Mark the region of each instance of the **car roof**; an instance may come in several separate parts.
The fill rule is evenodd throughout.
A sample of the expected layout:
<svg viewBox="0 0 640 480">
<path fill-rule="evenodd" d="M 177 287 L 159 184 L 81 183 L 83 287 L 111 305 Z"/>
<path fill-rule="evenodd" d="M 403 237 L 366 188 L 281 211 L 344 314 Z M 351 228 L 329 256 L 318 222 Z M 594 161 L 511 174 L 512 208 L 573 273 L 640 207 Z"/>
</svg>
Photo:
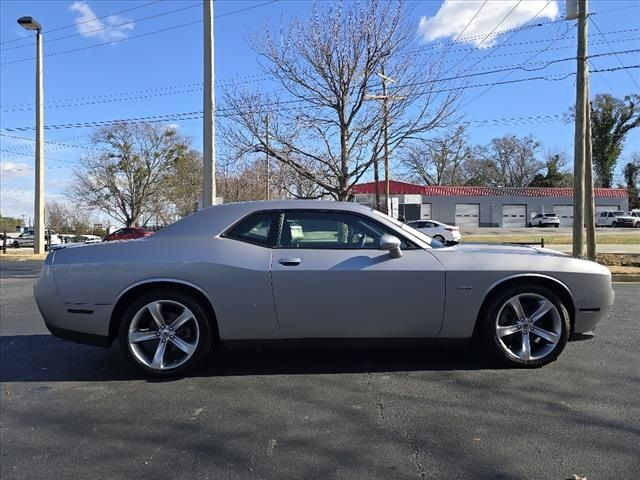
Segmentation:
<svg viewBox="0 0 640 480">
<path fill-rule="evenodd" d="M 212 233 L 216 235 L 224 232 L 228 227 L 242 218 L 252 213 L 273 210 L 309 209 L 314 210 L 333 210 L 357 212 L 370 215 L 371 208 L 352 202 L 343 202 L 327 200 L 263 200 L 261 201 L 249 201 L 217 205 L 203 209 L 168 226 L 158 231 L 153 237 L 162 238 L 168 236 L 175 236 L 208 234 Z"/>
</svg>

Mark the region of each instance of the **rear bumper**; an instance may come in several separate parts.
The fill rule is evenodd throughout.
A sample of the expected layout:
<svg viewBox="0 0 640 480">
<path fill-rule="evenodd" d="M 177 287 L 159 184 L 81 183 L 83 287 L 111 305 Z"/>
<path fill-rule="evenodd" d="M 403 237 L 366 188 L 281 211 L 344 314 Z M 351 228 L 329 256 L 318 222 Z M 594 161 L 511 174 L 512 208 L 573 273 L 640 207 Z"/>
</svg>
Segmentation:
<svg viewBox="0 0 640 480">
<path fill-rule="evenodd" d="M 34 287 L 34 296 L 39 310 L 49 331 L 55 336 L 59 338 L 85 344 L 104 346 L 109 346 L 112 340 L 109 334 L 110 319 L 113 306 L 109 305 L 72 304 L 62 302 L 58 295 L 51 267 L 45 263 L 38 281 Z"/>
<path fill-rule="evenodd" d="M 47 322 L 45 318 L 45 324 L 47 328 L 55 337 L 77 343 L 103 347 L 110 347 L 112 341 L 109 336 L 103 336 L 68 330 L 56 327 Z"/>
</svg>

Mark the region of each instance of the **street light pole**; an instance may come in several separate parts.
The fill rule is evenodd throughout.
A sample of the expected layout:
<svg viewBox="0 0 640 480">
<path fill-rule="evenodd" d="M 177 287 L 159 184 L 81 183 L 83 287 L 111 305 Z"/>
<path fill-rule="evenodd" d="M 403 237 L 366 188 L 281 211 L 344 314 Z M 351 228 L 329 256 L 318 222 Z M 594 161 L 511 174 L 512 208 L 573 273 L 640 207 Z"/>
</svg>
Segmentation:
<svg viewBox="0 0 640 480">
<path fill-rule="evenodd" d="M 35 190 L 34 247 L 34 254 L 41 254 L 45 253 L 44 197 L 44 136 L 43 129 L 44 118 L 43 95 L 43 77 L 42 54 L 42 26 L 32 17 L 26 16 L 18 19 L 17 21 L 24 29 L 36 31 L 36 132 L 35 155 Z"/>
<path fill-rule="evenodd" d="M 203 209 L 214 204 L 216 196 L 215 171 L 215 89 L 214 75 L 214 21 L 213 0 L 203 0 L 204 10 L 204 95 L 203 148 L 204 152 L 203 159 L 203 186 L 202 198 Z"/>
</svg>

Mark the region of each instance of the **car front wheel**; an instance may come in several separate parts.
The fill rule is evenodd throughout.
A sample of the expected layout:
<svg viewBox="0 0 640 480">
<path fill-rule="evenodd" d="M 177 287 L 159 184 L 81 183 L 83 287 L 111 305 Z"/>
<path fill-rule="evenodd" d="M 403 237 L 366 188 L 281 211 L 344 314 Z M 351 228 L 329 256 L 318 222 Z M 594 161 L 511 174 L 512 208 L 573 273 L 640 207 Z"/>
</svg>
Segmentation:
<svg viewBox="0 0 640 480">
<path fill-rule="evenodd" d="M 212 342 L 211 326 L 204 308 L 191 296 L 182 292 L 160 291 L 145 294 L 131 304 L 124 314 L 119 331 L 119 340 L 122 351 L 127 360 L 140 370 L 149 375 L 159 377 L 179 376 L 191 371 L 201 363 L 209 352 Z"/>
<path fill-rule="evenodd" d="M 484 340 L 485 346 L 503 362 L 511 366 L 526 367 L 540 367 L 554 361 L 566 346 L 570 328 L 568 312 L 560 299 L 549 289 L 537 286 L 523 286 L 507 288 L 493 298 L 483 320 L 480 333 Z"/>
</svg>

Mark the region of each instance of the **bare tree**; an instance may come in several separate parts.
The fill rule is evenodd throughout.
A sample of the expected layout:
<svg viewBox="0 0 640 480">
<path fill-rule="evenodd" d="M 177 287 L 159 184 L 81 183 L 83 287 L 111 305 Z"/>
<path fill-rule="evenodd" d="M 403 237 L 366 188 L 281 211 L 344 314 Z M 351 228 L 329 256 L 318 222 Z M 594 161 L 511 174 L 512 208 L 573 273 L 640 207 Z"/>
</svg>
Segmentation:
<svg viewBox="0 0 640 480">
<path fill-rule="evenodd" d="M 242 153 L 260 151 L 288 166 L 298 175 L 318 185 L 320 189 L 337 199 L 347 199 L 353 187 L 381 155 L 384 146 L 382 106 L 387 106 L 388 130 L 387 144 L 389 155 L 407 142 L 450 121 L 458 91 L 444 91 L 438 83 L 443 77 L 442 64 L 425 57 L 417 58 L 415 27 L 408 18 L 404 4 L 374 0 L 369 2 L 315 4 L 311 16 L 305 20 L 296 19 L 276 33 L 267 28 L 265 37 L 254 42 L 254 48 L 262 60 L 264 70 L 282 90 L 270 95 L 240 91 L 228 91 L 226 97 L 227 107 L 224 114 L 231 120 L 222 124 L 221 130 L 228 143 Z M 377 74 L 383 70 L 396 81 L 386 99 L 381 98 L 381 79 Z M 269 111 L 269 128 L 267 132 L 265 115 Z"/>
<path fill-rule="evenodd" d="M 90 155 L 83 159 L 83 164 L 74 173 L 66 194 L 80 206 L 101 211 L 128 226 L 136 225 L 142 216 L 152 211 L 152 200 L 162 199 L 163 182 L 173 162 L 188 151 L 188 141 L 178 135 L 175 129 L 146 123 L 142 124 L 132 124 L 123 122 L 96 130 L 92 135 L 92 143 L 100 153 Z"/>
<path fill-rule="evenodd" d="M 406 168 L 409 175 L 415 181 L 432 185 L 454 185 L 463 183 L 463 165 L 471 156 L 471 149 L 467 142 L 464 127 L 459 127 L 451 133 L 438 137 L 421 141 L 410 146 L 401 160 L 401 164 Z"/>
<path fill-rule="evenodd" d="M 466 165 L 468 181 L 469 184 L 509 187 L 525 187 L 529 185 L 540 171 L 544 168 L 545 164 L 536 158 L 540 144 L 531 136 L 519 138 L 514 135 L 507 135 L 492 139 L 489 145 L 476 147 L 473 157 Z"/>
<path fill-rule="evenodd" d="M 69 222 L 71 214 L 70 210 L 63 202 L 53 201 L 46 202 L 45 208 L 45 222 L 48 228 L 52 229 L 58 233 L 66 233 L 70 227 Z"/>
</svg>

